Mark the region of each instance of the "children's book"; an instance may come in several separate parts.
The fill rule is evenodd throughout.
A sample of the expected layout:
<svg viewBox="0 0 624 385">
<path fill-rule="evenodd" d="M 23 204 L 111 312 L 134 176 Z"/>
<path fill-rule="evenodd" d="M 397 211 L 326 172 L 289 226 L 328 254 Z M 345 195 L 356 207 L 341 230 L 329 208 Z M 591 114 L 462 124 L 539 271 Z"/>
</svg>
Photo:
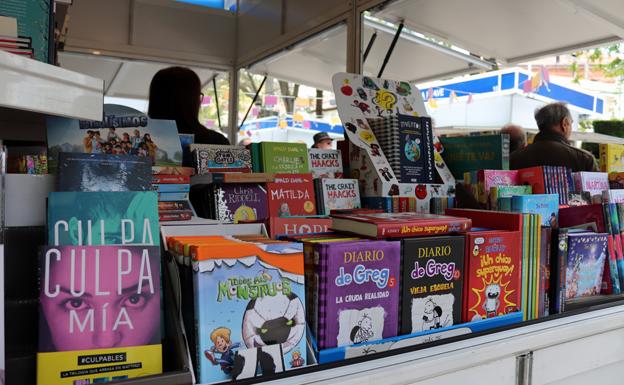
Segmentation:
<svg viewBox="0 0 624 385">
<path fill-rule="evenodd" d="M 532 194 L 532 190 L 531 186 L 526 185 L 518 186 L 494 186 L 490 188 L 489 193 L 490 205 L 490 209 L 495 211 L 499 210 L 498 203 L 499 198 L 509 198 L 515 195 L 528 195 Z M 510 211 L 510 209 L 506 211 Z"/>
<path fill-rule="evenodd" d="M 311 172 L 314 178 L 341 178 L 343 175 L 343 167 L 341 150 L 323 149 L 312 148 L 308 150 L 310 172 Z"/>
<path fill-rule="evenodd" d="M 579 297 L 594 296 L 600 294 L 603 271 L 607 254 L 608 234 L 583 233 L 577 234 L 572 233 L 568 235 L 568 249 L 566 262 L 565 281 L 565 299 L 568 300 Z"/>
<path fill-rule="evenodd" d="M 440 139 L 443 149 L 441 154 L 448 167 L 456 179 L 463 179 L 464 172 L 468 171 L 488 169 L 497 170 L 509 170 L 509 135 L 505 134 L 499 134 L 497 135 L 464 136 L 452 137 L 441 137 Z"/>
<path fill-rule="evenodd" d="M 102 191 L 151 191 L 151 163 L 148 158 L 131 155 L 68 153 L 61 152 L 57 155 L 59 160 L 58 169 L 58 191 L 81 191 L 85 192 Z"/>
<path fill-rule="evenodd" d="M 399 114 L 398 117 L 399 159 L 400 169 L 394 172 L 399 174 L 401 183 L 435 183 L 435 171 L 433 141 L 433 134 L 431 125 L 426 123 L 422 117 L 416 117 L 408 115 Z"/>
<path fill-rule="evenodd" d="M 295 216 L 316 215 L 317 211 L 315 201 L 314 186 L 311 174 L 276 174 L 274 181 L 266 184 L 269 213 L 274 216 L 284 217 L 285 216 Z"/>
<path fill-rule="evenodd" d="M 531 195 L 517 195 L 512 197 L 512 211 L 517 212 L 526 213 L 541 214 L 542 226 L 549 226 L 555 229 L 558 225 L 557 219 L 559 211 L 559 201 L 558 194 L 533 194 Z"/>
<path fill-rule="evenodd" d="M 266 220 L 269 216 L 267 202 L 267 191 L 261 184 L 242 184 L 218 184 L 214 186 L 213 194 L 214 204 L 213 219 L 236 223 L 241 222 L 250 222 Z"/>
<path fill-rule="evenodd" d="M 483 204 L 487 204 L 489 200 L 488 194 L 493 187 L 512 186 L 518 185 L 518 170 L 480 170 L 477 172 L 478 190 L 478 200 Z"/>
<path fill-rule="evenodd" d="M 314 181 L 318 186 L 318 197 L 319 214 L 325 215 L 329 215 L 332 210 L 352 209 L 361 208 L 358 179 L 334 179 L 324 178 Z"/>
<path fill-rule="evenodd" d="M 198 175 L 214 172 L 251 172 L 251 154 L 247 148 L 239 146 L 199 144 L 191 144 L 189 147 L 193 155 L 195 167 Z"/>
<path fill-rule="evenodd" d="M 348 242 L 318 243 L 315 247 L 315 260 L 319 260 L 317 267 L 319 286 L 318 335 L 317 343 L 320 350 L 339 346 L 344 346 L 396 336 L 398 323 L 400 283 L 400 242 L 392 241 L 356 241 Z"/>
<path fill-rule="evenodd" d="M 464 236 L 441 236 L 437 237 L 411 238 L 402 240 L 402 255 L 403 271 L 401 279 L 402 292 L 400 330 L 399 334 L 408 334 L 437 329 L 461 323 L 462 312 L 464 269 Z"/>
<path fill-rule="evenodd" d="M 518 170 L 518 180 L 519 184 L 524 185 L 528 185 L 532 187 L 532 194 L 546 194 L 546 188 L 544 168 L 541 166 L 537 166 L 535 167 L 526 168 Z"/>
<path fill-rule="evenodd" d="M 305 217 L 271 217 L 269 224 L 270 236 L 274 239 L 280 236 L 288 236 L 305 234 L 324 233 L 328 232 L 332 222 L 331 218 Z"/>
<path fill-rule="evenodd" d="M 278 345 L 281 349 L 281 354 L 273 359 L 287 370 L 305 366 L 306 339 L 304 271 L 302 247 L 300 243 L 257 244 L 232 240 L 226 243 L 209 244 L 193 248 L 193 277 L 197 347 L 197 366 L 198 383 L 209 383 L 227 381 L 231 379 L 235 365 L 235 352 L 245 349 Z"/>
<path fill-rule="evenodd" d="M 602 193 L 602 191 L 609 189 L 609 182 L 611 178 L 608 173 L 602 172 L 576 172 L 572 174 L 574 182 L 574 187 L 576 192 L 588 192 L 592 196 L 598 195 L 599 197 Z"/>
<path fill-rule="evenodd" d="M 153 246 L 125 246 L 60 246 L 43 248 L 40 257 L 40 301 L 39 346 L 37 356 L 37 384 L 88 384 L 162 373 L 161 321 L 160 248 Z"/>
<path fill-rule="evenodd" d="M 156 192 L 50 192 L 48 199 L 47 222 L 48 230 L 48 244 L 56 246 L 67 246 L 72 245 L 81 246 L 122 245 L 159 245 L 158 205 Z"/>
<path fill-rule="evenodd" d="M 262 172 L 269 173 L 292 173 L 297 174 L 310 172 L 309 169 L 307 148 L 304 143 L 261 142 L 259 146 L 262 168 Z"/>
<path fill-rule="evenodd" d="M 125 106 L 110 104 L 104 104 L 104 119 L 100 121 L 87 121 L 51 116 L 47 118 L 47 133 L 49 168 L 53 173 L 57 169 L 59 152 L 98 154 L 134 155 L 148 158 L 153 166 L 181 166 L 182 160 L 182 148 L 175 121 L 151 119 L 141 112 Z"/>
<path fill-rule="evenodd" d="M 522 237 L 522 231 L 493 231 L 478 231 L 466 233 L 466 275 L 464 281 L 464 296 L 463 321 L 468 322 L 493 317 L 518 311 L 521 309 L 521 283 L 522 265 L 521 261 L 522 249 L 521 245 Z"/>
<path fill-rule="evenodd" d="M 609 173 L 614 172 L 624 172 L 624 145 L 616 144 L 599 144 L 600 164 L 600 171 Z"/>
</svg>

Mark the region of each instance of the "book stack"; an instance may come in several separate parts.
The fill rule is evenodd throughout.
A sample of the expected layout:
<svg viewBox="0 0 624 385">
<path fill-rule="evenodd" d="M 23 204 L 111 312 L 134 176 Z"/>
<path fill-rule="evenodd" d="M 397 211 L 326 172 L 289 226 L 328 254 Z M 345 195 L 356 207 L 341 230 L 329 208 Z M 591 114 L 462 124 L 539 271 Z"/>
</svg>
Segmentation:
<svg viewBox="0 0 624 385">
<path fill-rule="evenodd" d="M 32 45 L 32 37 L 18 36 L 18 23 L 16 18 L 1 15 L 5 13 L 0 13 L 0 51 L 3 51 L 18 55 L 34 58 L 34 51 Z"/>
<path fill-rule="evenodd" d="M 396 116 L 369 120 L 371 128 L 386 158 L 395 174 L 401 183 L 435 183 L 435 173 L 433 139 L 431 121 L 429 117 L 417 117 L 400 114 Z"/>
<path fill-rule="evenodd" d="M 571 169 L 565 167 L 553 166 L 538 166 L 519 170 L 518 173 L 519 184 L 528 185 L 532 187 L 533 194 L 559 194 L 559 204 L 567 205 L 569 193 L 575 192 Z"/>
<path fill-rule="evenodd" d="M 177 174 L 152 174 L 152 189 L 158 193 L 158 201 L 159 217 L 160 221 L 181 221 L 190 220 L 194 214 L 193 210 L 189 201 L 190 181 L 190 175 L 182 175 L 182 172 L 188 172 L 193 169 L 179 167 Z"/>
<path fill-rule="evenodd" d="M 310 172 L 309 168 L 307 146 L 303 143 L 264 142 L 251 144 L 252 167 L 252 172 L 271 173 L 306 173 Z"/>
</svg>

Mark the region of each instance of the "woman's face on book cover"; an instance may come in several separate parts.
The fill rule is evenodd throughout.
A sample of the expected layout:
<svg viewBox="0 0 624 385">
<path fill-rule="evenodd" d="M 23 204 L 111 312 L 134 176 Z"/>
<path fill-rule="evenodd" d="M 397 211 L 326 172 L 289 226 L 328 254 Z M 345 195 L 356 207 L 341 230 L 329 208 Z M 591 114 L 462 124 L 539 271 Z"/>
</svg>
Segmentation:
<svg viewBox="0 0 624 385">
<path fill-rule="evenodd" d="M 77 251 L 73 262 L 68 248 L 61 248 L 61 257 L 59 262 L 55 257 L 50 258 L 49 278 L 47 287 L 49 292 L 59 292 L 56 296 L 45 295 L 45 282 L 42 275 L 41 307 L 50 332 L 51 341 L 55 351 L 83 350 L 142 345 L 158 343 L 160 327 L 160 286 L 158 254 L 144 260 L 139 252 L 118 256 L 118 248 L 109 247 L 101 250 L 98 264 L 93 251 L 87 251 L 84 267 L 82 260 L 81 253 Z"/>
</svg>

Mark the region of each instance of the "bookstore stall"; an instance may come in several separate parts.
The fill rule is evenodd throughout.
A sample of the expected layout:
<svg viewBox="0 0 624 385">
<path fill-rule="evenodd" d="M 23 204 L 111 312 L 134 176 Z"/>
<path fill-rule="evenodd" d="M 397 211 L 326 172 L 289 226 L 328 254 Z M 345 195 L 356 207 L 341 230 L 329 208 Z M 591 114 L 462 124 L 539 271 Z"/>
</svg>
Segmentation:
<svg viewBox="0 0 624 385">
<path fill-rule="evenodd" d="M 513 384 L 614 382 L 622 369 L 624 326 L 624 167 L 621 160 L 624 146 L 613 138 L 599 145 L 600 172 L 574 172 L 566 167 L 541 166 L 509 170 L 509 136 L 499 133 L 459 136 L 439 136 L 426 112 L 422 93 L 409 79 L 357 74 L 355 69 L 334 71 L 324 80 L 334 92 L 345 138 L 337 149 L 319 149 L 296 143 L 263 140 L 246 146 L 197 144 L 193 135 L 179 134 L 175 121 L 153 119 L 130 107 L 104 103 L 105 81 L 48 64 L 40 40 L 15 33 L 2 37 L 10 48 L 0 50 L 0 131 L 2 135 L 2 272 L 4 317 L 0 317 L 2 381 L 8 384 L 194 384 L 271 382 L 276 383 L 357 383 L 366 382 L 434 384 L 451 382 Z M 367 10 L 371 2 L 333 6 L 343 13 Z M 462 192 L 469 194 L 479 208 L 463 208 Z M 379 16 L 394 12 L 388 5 Z M 236 17 L 244 23 L 244 8 Z"/>
</svg>

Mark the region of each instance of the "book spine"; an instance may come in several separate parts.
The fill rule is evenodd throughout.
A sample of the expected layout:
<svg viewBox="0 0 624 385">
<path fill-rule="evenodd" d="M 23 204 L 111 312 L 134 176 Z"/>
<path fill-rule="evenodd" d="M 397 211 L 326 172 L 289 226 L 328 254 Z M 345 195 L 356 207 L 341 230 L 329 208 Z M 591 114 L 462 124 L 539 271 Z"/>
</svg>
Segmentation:
<svg viewBox="0 0 624 385">
<path fill-rule="evenodd" d="M 609 243 L 611 243 L 610 239 L 613 239 L 613 253 L 609 250 L 608 256 L 609 270 L 609 279 L 611 279 L 612 287 L 612 294 L 621 294 L 621 289 L 619 273 L 617 263 L 618 258 L 621 259 L 622 253 L 621 237 L 618 235 L 609 236 Z"/>
<path fill-rule="evenodd" d="M 541 257 L 541 268 L 543 269 L 541 279 L 541 291 L 542 305 L 541 309 L 540 316 L 544 317 L 549 315 L 549 306 L 550 302 L 549 295 L 549 280 L 551 269 L 551 252 L 552 238 L 551 240 L 552 233 L 551 229 L 544 232 L 544 238 L 541 243 L 544 244 L 543 253 Z"/>
<path fill-rule="evenodd" d="M 202 361 L 203 361 L 202 354 L 203 353 L 201 348 L 200 343 L 204 328 L 201 327 L 202 323 L 201 315 L 203 306 L 202 305 L 203 301 L 200 300 L 202 296 L 198 291 L 199 285 L 200 273 L 196 271 L 193 274 L 193 289 L 194 315 L 195 337 L 196 345 L 195 349 L 196 353 L 195 366 L 195 373 L 198 383 L 203 383 L 207 380 L 201 377 Z"/>
<path fill-rule="evenodd" d="M 190 190 L 190 185 L 188 184 L 152 184 L 152 189 L 160 193 L 168 193 L 189 192 Z"/>
<path fill-rule="evenodd" d="M 190 177 L 187 175 L 167 175 L 163 174 L 159 175 L 152 175 L 152 184 L 190 184 Z"/>
<path fill-rule="evenodd" d="M 509 170 L 510 147 L 510 136 L 508 135 L 501 135 L 501 170 Z"/>
<path fill-rule="evenodd" d="M 192 210 L 188 201 L 164 201 L 166 202 L 160 201 L 162 202 L 158 202 L 158 210 L 161 211 L 183 210 Z"/>
<path fill-rule="evenodd" d="M 403 224 L 381 224 L 377 225 L 377 238 L 391 238 L 417 236 L 443 234 L 455 232 L 464 232 L 468 230 L 471 223 L 471 220 L 465 220 L 459 219 L 455 221 L 447 221 L 443 223 L 432 221 L 426 221 L 420 222 L 416 225 L 411 226 Z"/>
<path fill-rule="evenodd" d="M 426 157 L 425 162 L 426 162 L 425 183 L 435 183 L 435 168 L 434 157 L 433 136 L 432 122 L 430 117 L 421 117 L 421 121 L 423 129 L 423 148 L 425 152 Z"/>
<path fill-rule="evenodd" d="M 162 202 L 177 201 L 184 201 L 189 199 L 189 193 L 187 192 L 167 192 L 163 193 L 159 192 L 158 195 L 158 200 Z"/>
<path fill-rule="evenodd" d="M 600 171 L 603 172 L 608 172 L 608 145 L 606 144 L 600 144 L 599 147 L 600 167 Z"/>
<path fill-rule="evenodd" d="M 568 242 L 568 232 L 564 230 L 559 235 L 558 269 L 556 276 L 556 287 L 555 306 L 554 310 L 555 314 L 563 313 L 566 288 L 566 270 L 567 264 Z"/>
<path fill-rule="evenodd" d="M 180 210 L 178 211 L 169 211 L 159 212 L 159 221 L 165 222 L 166 221 L 184 221 L 192 219 L 192 211 L 188 210 Z"/>
</svg>

